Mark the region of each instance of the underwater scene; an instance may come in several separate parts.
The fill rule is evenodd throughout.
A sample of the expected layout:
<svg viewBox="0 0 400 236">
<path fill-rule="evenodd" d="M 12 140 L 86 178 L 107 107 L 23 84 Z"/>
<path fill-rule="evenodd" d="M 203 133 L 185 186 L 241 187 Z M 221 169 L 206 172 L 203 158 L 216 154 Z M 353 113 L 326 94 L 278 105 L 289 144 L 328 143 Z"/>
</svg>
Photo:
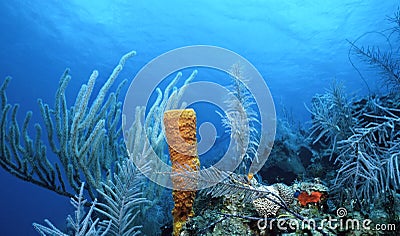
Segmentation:
<svg viewBox="0 0 400 236">
<path fill-rule="evenodd" d="M 304 235 L 400 235 L 400 1 L 353 0 L 335 1 L 266 1 L 256 0 L 209 1 L 48 0 L 0 0 L 0 46 L 0 172 L 1 194 L 0 235 L 102 235 L 119 236 L 146 235 L 150 236 L 231 235 L 249 236 Z"/>
</svg>

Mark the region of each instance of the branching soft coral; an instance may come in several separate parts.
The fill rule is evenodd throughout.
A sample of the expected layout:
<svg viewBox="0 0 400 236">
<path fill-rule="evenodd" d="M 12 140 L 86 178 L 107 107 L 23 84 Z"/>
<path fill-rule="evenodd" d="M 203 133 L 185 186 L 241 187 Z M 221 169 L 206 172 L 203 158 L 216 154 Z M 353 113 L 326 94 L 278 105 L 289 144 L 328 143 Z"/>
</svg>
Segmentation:
<svg viewBox="0 0 400 236">
<path fill-rule="evenodd" d="M 225 102 L 228 108 L 225 115 L 220 114 L 224 125 L 231 134 L 232 139 L 236 142 L 236 150 L 240 159 L 243 160 L 242 164 L 239 169 L 240 173 L 246 174 L 248 168 L 253 158 L 257 158 L 257 149 L 259 145 L 258 134 L 256 126 L 260 122 L 257 113 L 253 108 L 254 103 L 254 99 L 252 95 L 248 90 L 246 86 L 247 78 L 246 80 L 242 67 L 238 64 L 236 64 L 231 67 L 230 73 L 234 83 L 230 87 L 230 92 L 228 97 Z"/>
<path fill-rule="evenodd" d="M 399 154 L 400 138 L 400 109 L 395 109 L 387 108 L 375 103 L 374 104 L 380 111 L 380 115 L 373 115 L 365 114 L 365 116 L 375 119 L 375 121 L 369 123 L 364 127 L 354 128 L 354 134 L 347 139 L 339 142 L 338 147 L 340 154 L 336 160 L 340 166 L 334 183 L 336 189 L 341 189 L 345 188 L 350 190 L 352 196 L 356 198 L 360 204 L 364 207 L 368 206 L 384 192 L 388 190 L 398 190 L 400 187 Z"/>
<path fill-rule="evenodd" d="M 42 140 L 43 132 L 43 125 L 35 124 L 36 136 L 32 139 L 29 132 L 29 124 L 33 112 L 28 112 L 21 129 L 17 121 L 18 104 L 13 106 L 8 103 L 5 91 L 10 78 L 6 78 L 0 89 L 1 103 L 0 134 L 0 163 L 1 167 L 18 178 L 35 184 L 53 191 L 59 194 L 70 197 L 79 192 L 81 183 L 87 182 L 86 189 L 93 201 L 96 196 L 96 189 L 101 187 L 101 181 L 105 179 L 105 173 L 112 168 L 116 161 L 123 158 L 127 158 L 126 149 L 122 147 L 121 131 L 120 124 L 122 103 L 117 100 L 121 87 L 126 81 L 122 82 L 114 92 L 110 92 L 111 87 L 116 80 L 126 61 L 135 54 L 134 50 L 124 55 L 117 66 L 97 93 L 94 92 L 95 82 L 99 75 L 98 71 L 94 70 L 87 83 L 82 86 L 73 105 L 68 107 L 66 95 L 66 88 L 71 79 L 68 68 L 62 76 L 56 93 L 54 109 L 39 98 L 38 102 L 51 151 L 58 157 L 58 161 L 52 161 L 48 158 L 46 142 Z"/>
<path fill-rule="evenodd" d="M 338 155 L 335 161 L 339 166 L 333 189 L 340 193 L 348 193 L 344 196 L 355 201 L 361 209 L 366 211 L 370 210 L 371 204 L 378 200 L 383 193 L 392 190 L 397 191 L 400 187 L 399 147 L 400 143 L 400 111 L 398 103 L 400 84 L 400 62 L 396 52 L 400 49 L 399 42 L 400 11 L 398 9 L 394 17 L 388 19 L 396 25 L 391 29 L 380 32 L 374 32 L 384 37 L 389 46 L 385 50 L 375 46 L 358 46 L 358 40 L 369 34 L 367 33 L 362 35 L 354 41 L 350 42 L 349 59 L 352 64 L 365 82 L 361 72 L 355 67 L 350 55 L 354 54 L 359 56 L 362 61 L 376 69 L 381 75 L 381 79 L 387 87 L 389 92 L 387 95 L 375 96 L 370 95 L 365 99 L 360 99 L 351 104 L 351 113 L 354 121 L 349 124 L 348 132 L 340 140 L 336 140 Z M 329 133 L 330 129 L 325 126 L 326 130 L 320 129 L 324 136 Z M 322 122 L 317 120 L 318 127 L 323 127 Z M 327 103 L 325 109 L 330 108 Z"/>
<path fill-rule="evenodd" d="M 87 213 L 85 213 L 85 205 L 88 201 L 84 199 L 84 183 L 82 183 L 79 194 L 80 195 L 73 198 L 71 198 L 71 203 L 76 209 L 73 217 L 69 215 L 67 219 L 69 225 L 70 225 L 73 235 L 80 236 L 97 236 L 99 235 L 104 236 L 108 233 L 111 223 L 110 221 L 103 221 L 102 223 L 106 228 L 99 226 L 99 219 L 92 220 L 92 215 L 97 203 L 97 199 L 92 203 Z M 49 220 L 45 219 L 45 221 L 49 227 L 45 226 L 35 223 L 33 223 L 34 228 L 43 236 L 66 236 L 71 235 L 71 232 L 67 233 L 62 232 L 62 231 L 54 226 Z"/>
<path fill-rule="evenodd" d="M 310 135 L 313 139 L 313 144 L 319 142 L 329 146 L 330 158 L 331 158 L 335 151 L 337 142 L 348 137 L 351 132 L 351 127 L 357 122 L 353 117 L 351 109 L 351 104 L 345 95 L 343 86 L 341 83 L 333 82 L 330 90 L 323 94 L 318 94 L 313 97 L 312 101 L 311 108 L 307 108 L 312 115 L 313 122 L 312 125 Z"/>
<path fill-rule="evenodd" d="M 100 203 L 96 198 L 86 213 L 85 208 L 88 202 L 84 198 L 84 184 L 81 186 L 79 195 L 71 199 L 71 204 L 76 208 L 74 217 L 68 216 L 67 220 L 70 231 L 66 234 L 54 226 L 49 220 L 45 220 L 49 227 L 34 223 L 33 226 L 42 236 L 49 235 L 63 236 L 70 235 L 73 231 L 73 235 L 82 236 L 96 236 L 100 235 L 127 236 L 140 235 L 141 220 L 137 219 L 140 209 L 148 201 L 141 196 L 143 194 L 140 188 L 143 183 L 142 175 L 134 165 L 132 160 L 128 159 L 117 165 L 118 169 L 114 175 L 113 180 L 109 180 L 107 183 L 103 183 L 103 189 L 98 189 L 101 199 Z M 107 220 L 102 220 L 94 217 L 93 211 L 100 213 Z M 147 169 L 144 166 L 142 170 Z"/>
<path fill-rule="evenodd" d="M 107 235 L 124 236 L 131 236 L 140 234 L 140 228 L 142 227 L 138 222 L 137 216 L 140 211 L 141 205 L 146 203 L 146 199 L 142 197 L 141 185 L 143 184 L 143 177 L 139 171 L 134 165 L 132 160 L 129 159 L 118 165 L 118 172 L 114 174 L 114 180 L 103 184 L 103 189 L 98 190 L 104 200 L 105 203 L 97 203 L 95 210 L 107 217 L 111 221 L 111 226 Z M 106 227 L 107 222 L 101 222 L 100 225 Z M 145 167 L 141 169 L 144 171 Z"/>
<path fill-rule="evenodd" d="M 314 137 L 314 143 L 323 144 L 319 151 L 330 154 L 330 158 L 335 157 L 334 163 L 338 165 L 337 175 L 333 182 L 333 191 L 342 194 L 346 193 L 344 197 L 355 200 L 362 209 L 368 211 L 371 202 L 375 201 L 382 192 L 389 190 L 397 190 L 400 186 L 400 167 L 398 162 L 400 141 L 400 109 L 388 107 L 392 102 L 391 97 L 361 99 L 351 103 L 347 101 L 346 97 L 342 89 L 336 85 L 329 91 L 323 95 L 318 95 L 313 99 L 311 111 L 313 118 L 310 137 Z"/>
<path fill-rule="evenodd" d="M 381 79 L 390 91 L 396 93 L 400 92 L 400 58 L 398 55 L 400 48 L 399 44 L 400 30 L 400 9 L 398 8 L 393 17 L 389 17 L 388 20 L 394 25 L 392 28 L 379 32 L 374 31 L 365 33 L 352 42 L 348 41 L 351 46 L 349 50 L 349 61 L 359 74 L 366 84 L 369 90 L 369 87 L 365 79 L 359 69 L 355 65 L 351 57 L 352 55 L 356 55 L 363 62 L 379 70 L 377 70 L 381 75 Z M 376 34 L 384 38 L 387 44 L 387 50 L 383 50 L 379 47 L 373 45 L 359 46 L 358 41 L 370 34 Z"/>
</svg>

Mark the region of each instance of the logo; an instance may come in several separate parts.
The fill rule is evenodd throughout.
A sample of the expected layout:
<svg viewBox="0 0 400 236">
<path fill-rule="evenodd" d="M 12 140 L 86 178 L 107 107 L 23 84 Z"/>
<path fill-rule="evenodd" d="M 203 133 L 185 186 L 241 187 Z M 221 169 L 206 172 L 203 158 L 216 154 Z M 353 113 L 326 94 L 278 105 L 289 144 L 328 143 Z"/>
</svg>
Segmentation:
<svg viewBox="0 0 400 236">
<path fill-rule="evenodd" d="M 216 94 L 229 94 L 229 89 L 219 83 L 207 81 L 206 76 L 201 76 L 202 68 L 217 70 L 224 73 L 227 77 L 231 75 L 230 67 L 238 63 L 243 69 L 249 81 L 245 85 L 248 92 L 252 95 L 259 114 L 259 138 L 258 153 L 248 169 L 250 173 L 255 174 L 260 170 L 268 158 L 275 137 L 276 117 L 274 103 L 269 89 L 263 78 L 256 68 L 247 60 L 235 52 L 219 47 L 203 45 L 198 45 L 179 48 L 165 53 L 152 60 L 141 69 L 132 81 L 125 97 L 123 108 L 123 126 L 124 140 L 131 158 L 144 175 L 158 184 L 168 188 L 173 189 L 172 183 L 170 179 L 171 166 L 166 163 L 160 153 L 154 145 L 154 141 L 157 134 L 154 130 L 149 131 L 147 127 L 152 126 L 162 127 L 162 116 L 167 106 L 160 101 L 158 106 L 154 108 L 154 94 L 158 94 L 163 99 L 176 99 L 177 90 L 172 97 L 159 88 L 164 79 L 175 74 L 179 77 L 182 70 L 192 69 L 192 76 L 197 76 L 195 81 L 183 85 L 179 90 L 183 92 L 181 98 L 188 106 L 197 102 L 205 102 L 217 107 L 226 114 L 228 108 L 224 100 L 224 96 L 216 96 Z M 234 171 L 244 160 L 237 155 L 235 143 L 230 139 L 229 147 L 221 159 L 211 167 L 226 171 Z M 206 174 L 210 167 L 197 170 L 199 175 L 210 180 L 204 179 L 196 184 L 196 189 L 207 188 L 224 179 L 224 175 L 210 177 Z M 145 112 L 137 110 L 138 107 L 146 107 L 147 114 L 157 112 L 159 118 L 148 122 Z M 207 124 L 198 124 L 200 131 L 205 127 L 212 131 L 209 127 L 211 125 L 208 121 Z M 215 136 L 217 132 L 200 132 L 201 136 L 208 135 Z M 139 121 L 143 125 L 135 130 L 131 129 Z M 216 137 L 207 137 L 207 140 L 216 140 Z M 201 152 L 210 148 L 201 146 Z M 251 134 L 243 134 L 243 137 L 249 137 Z M 143 171 L 150 167 L 151 171 Z M 248 139 L 245 144 L 250 144 Z M 138 139 L 139 135 L 144 136 Z M 176 90 L 171 89 L 171 93 Z M 232 134 L 236 130 L 231 130 Z"/>
</svg>

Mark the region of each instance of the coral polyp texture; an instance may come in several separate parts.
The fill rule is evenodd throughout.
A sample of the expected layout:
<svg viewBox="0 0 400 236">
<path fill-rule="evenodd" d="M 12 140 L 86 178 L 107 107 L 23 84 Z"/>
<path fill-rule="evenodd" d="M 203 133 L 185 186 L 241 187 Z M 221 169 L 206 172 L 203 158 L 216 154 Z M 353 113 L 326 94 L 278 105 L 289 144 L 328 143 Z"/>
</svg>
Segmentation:
<svg viewBox="0 0 400 236">
<path fill-rule="evenodd" d="M 172 164 L 172 173 L 175 174 L 180 172 L 186 176 L 188 172 L 199 170 L 200 163 L 197 154 L 196 125 L 196 115 L 194 109 L 185 109 L 183 110 L 171 110 L 164 113 L 164 117 L 165 133 L 169 148 L 170 157 Z M 174 189 L 173 192 L 174 208 L 172 212 L 174 221 L 173 226 L 173 235 L 179 235 L 182 227 L 188 218 L 194 215 L 193 208 L 193 204 L 195 199 L 196 193 L 195 189 L 196 181 L 191 181 L 191 186 L 187 186 L 185 182 L 186 178 L 178 175 L 172 175 L 172 181 Z M 183 190 L 181 189 L 185 187 L 189 187 L 189 191 Z"/>
<path fill-rule="evenodd" d="M 267 186 L 261 185 L 257 187 L 259 190 L 267 192 L 272 193 L 272 196 L 265 197 L 261 197 L 253 200 L 253 204 L 256 210 L 260 216 L 266 217 L 271 216 L 275 216 L 280 208 L 281 209 L 283 203 L 289 205 L 294 199 L 294 193 L 293 188 L 282 183 L 278 183 L 276 184 Z"/>
<path fill-rule="evenodd" d="M 275 216 L 279 209 L 281 208 L 279 204 L 275 203 L 279 201 L 278 197 L 276 197 L 280 195 L 278 191 L 275 187 L 271 185 L 272 186 L 262 186 L 262 190 L 269 192 L 270 192 L 275 195 L 274 196 L 267 198 L 263 197 L 253 200 L 253 204 L 256 210 L 260 216 L 264 216 L 266 217 L 271 216 Z"/>
</svg>

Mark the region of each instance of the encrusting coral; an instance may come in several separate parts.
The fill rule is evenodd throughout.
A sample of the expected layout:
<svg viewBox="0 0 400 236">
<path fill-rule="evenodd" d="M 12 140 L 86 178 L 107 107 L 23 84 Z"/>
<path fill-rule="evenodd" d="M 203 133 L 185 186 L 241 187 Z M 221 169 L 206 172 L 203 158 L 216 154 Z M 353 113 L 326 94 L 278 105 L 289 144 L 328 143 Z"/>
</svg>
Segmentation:
<svg viewBox="0 0 400 236">
<path fill-rule="evenodd" d="M 193 109 L 185 109 L 183 110 L 172 110 L 164 112 L 164 117 L 165 133 L 169 148 L 170 157 L 172 165 L 172 173 L 181 172 L 188 175 L 188 170 L 199 170 L 200 163 L 197 154 L 196 125 L 196 115 Z M 182 227 L 188 218 L 194 215 L 193 206 L 196 194 L 196 183 L 192 182 L 190 187 L 185 183 L 185 179 L 178 175 L 172 175 L 172 181 L 174 188 L 173 192 L 174 208 L 172 212 L 173 216 L 173 233 L 175 236 L 179 235 Z M 189 190 L 181 189 L 185 187 L 190 189 Z"/>
<path fill-rule="evenodd" d="M 304 207 L 311 203 L 316 204 L 320 204 L 325 201 L 328 195 L 329 189 L 328 187 L 321 183 L 319 179 L 317 178 L 313 180 L 315 181 L 299 181 L 301 182 L 296 181 L 293 185 L 292 188 L 294 192 L 295 190 L 295 195 L 297 195 L 297 199 L 300 206 Z"/>
<path fill-rule="evenodd" d="M 270 185 L 271 186 L 263 186 L 258 189 L 265 191 L 272 192 L 273 196 L 266 198 L 263 197 L 255 199 L 253 202 L 254 207 L 260 216 L 270 217 L 271 216 L 275 216 L 278 211 L 281 207 L 278 203 L 274 203 L 279 201 L 279 198 L 276 196 L 280 196 L 278 191 L 274 186 Z"/>
<path fill-rule="evenodd" d="M 316 191 L 314 191 L 310 193 L 310 194 L 306 192 L 301 192 L 297 197 L 299 202 L 301 206 L 307 206 L 307 204 L 312 203 L 320 203 L 323 199 L 325 195 L 324 193 Z"/>
<path fill-rule="evenodd" d="M 256 189 L 272 193 L 272 196 L 267 197 L 263 197 L 253 200 L 253 204 L 256 210 L 260 216 L 275 216 L 279 209 L 281 209 L 282 205 L 277 203 L 284 202 L 288 206 L 294 199 L 294 193 L 293 188 L 282 183 L 278 183 L 276 184 L 267 186 L 259 185 Z"/>
</svg>

